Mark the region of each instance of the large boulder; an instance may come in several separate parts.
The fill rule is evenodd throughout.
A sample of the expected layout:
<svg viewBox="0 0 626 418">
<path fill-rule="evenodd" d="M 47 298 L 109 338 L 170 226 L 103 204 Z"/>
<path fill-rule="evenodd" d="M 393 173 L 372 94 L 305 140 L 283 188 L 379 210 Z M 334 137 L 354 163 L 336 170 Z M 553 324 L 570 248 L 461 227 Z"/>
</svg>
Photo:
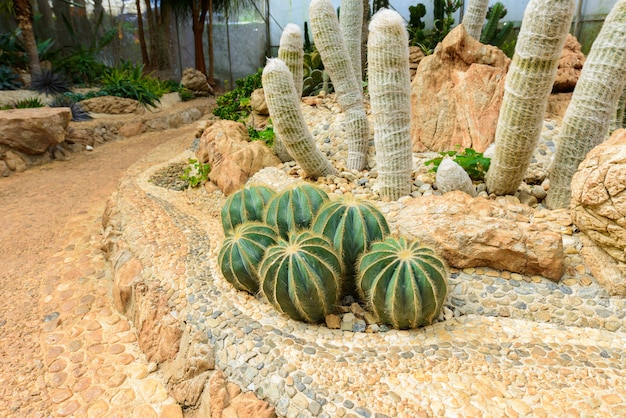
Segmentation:
<svg viewBox="0 0 626 418">
<path fill-rule="evenodd" d="M 574 89 L 580 75 L 583 65 L 585 61 L 585 57 L 581 50 L 581 45 L 573 35 L 568 34 L 566 40 L 561 56 L 559 60 L 557 72 L 553 87 L 553 92 L 563 93 L 564 92 L 572 92 Z"/>
<path fill-rule="evenodd" d="M 459 25 L 449 33 L 437 47 L 432 55 L 426 57 L 421 61 L 411 84 L 411 97 L 412 119 L 411 135 L 414 151 L 419 152 L 427 150 L 438 151 L 454 150 L 459 144 L 462 148 L 470 147 L 482 153 L 494 140 L 499 112 L 504 92 L 504 84 L 510 61 L 502 51 L 496 47 L 482 44 L 468 35 L 463 26 Z"/>
<path fill-rule="evenodd" d="M 245 125 L 234 121 L 220 120 L 207 128 L 201 136 L 196 156 L 199 163 L 207 163 L 211 165 L 211 170 L 208 178 L 219 187 L 227 196 L 242 187 L 251 176 L 264 167 L 279 165 L 280 161 L 263 141 L 250 141 Z"/>
<path fill-rule="evenodd" d="M 102 96 L 84 100 L 79 103 L 83 110 L 94 113 L 103 114 L 121 115 L 122 114 L 141 114 L 145 112 L 145 109 L 138 100 L 114 96 Z"/>
<path fill-rule="evenodd" d="M 392 222 L 405 236 L 417 238 L 425 244 L 434 248 L 452 267 L 461 268 L 482 266 L 530 275 L 540 275 L 555 281 L 559 281 L 564 271 L 564 256 L 562 239 L 559 234 L 549 231 L 547 225 L 530 222 L 533 210 L 511 197 L 504 197 L 493 200 L 480 197 L 474 198 L 458 190 L 441 196 L 428 196 L 408 200 Z"/>
<path fill-rule="evenodd" d="M 199 71 L 193 68 L 188 68 L 183 71 L 183 73 L 181 81 L 181 85 L 188 90 L 192 91 L 196 96 L 207 96 L 214 93 L 213 89 L 208 82 L 206 75 Z"/>
<path fill-rule="evenodd" d="M 71 117 L 71 112 L 69 108 L 45 108 L 13 109 L 0 112 L 0 143 L 26 154 L 36 155 L 45 153 L 49 148 L 61 143 L 65 140 L 66 133 Z"/>
<path fill-rule="evenodd" d="M 608 140 L 591 150 L 580 165 L 572 180 L 571 187 L 571 207 L 574 224 L 600 247 L 616 260 L 622 263 L 626 263 L 626 129 L 621 129 L 614 132 Z"/>
</svg>

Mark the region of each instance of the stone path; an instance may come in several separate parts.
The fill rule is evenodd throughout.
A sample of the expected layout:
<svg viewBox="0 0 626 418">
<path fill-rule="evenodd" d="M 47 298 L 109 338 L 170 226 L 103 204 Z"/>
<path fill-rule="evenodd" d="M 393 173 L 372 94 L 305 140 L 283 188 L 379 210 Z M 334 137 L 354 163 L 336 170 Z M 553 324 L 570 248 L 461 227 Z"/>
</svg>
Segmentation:
<svg viewBox="0 0 626 418">
<path fill-rule="evenodd" d="M 116 312 L 110 297 L 110 276 L 101 251 L 101 217 L 107 200 L 114 191 L 122 174 L 134 163 L 156 147 L 170 140 L 166 147 L 176 153 L 190 146 L 196 127 L 190 127 L 142 135 L 120 142 L 103 144 L 90 153 L 74 154 L 70 160 L 49 164 L 0 180 L 0 290 L 3 302 L 0 306 L 0 417 L 45 417 L 50 416 L 105 417 L 182 417 L 182 410 L 167 393 L 154 364 L 147 363 L 137 347 L 136 334 L 128 320 Z"/>
</svg>

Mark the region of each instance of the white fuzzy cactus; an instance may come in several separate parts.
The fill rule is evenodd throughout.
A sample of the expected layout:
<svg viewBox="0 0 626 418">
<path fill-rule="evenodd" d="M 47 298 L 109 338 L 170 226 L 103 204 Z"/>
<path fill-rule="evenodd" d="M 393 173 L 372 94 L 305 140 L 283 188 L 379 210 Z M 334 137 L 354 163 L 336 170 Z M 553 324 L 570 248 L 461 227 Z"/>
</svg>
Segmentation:
<svg viewBox="0 0 626 418">
<path fill-rule="evenodd" d="M 293 77 L 296 90 L 296 94 L 299 99 L 302 95 L 303 71 L 303 45 L 302 30 L 297 24 L 289 23 L 284 27 L 281 37 L 278 52 L 278 58 L 282 60 L 288 67 Z"/>
<path fill-rule="evenodd" d="M 444 158 L 440 164 L 437 170 L 435 183 L 440 191 L 444 193 L 457 190 L 464 192 L 473 197 L 476 197 L 476 190 L 471 179 L 465 170 L 460 165 L 450 158 Z"/>
<path fill-rule="evenodd" d="M 403 19 L 396 11 L 382 9 L 373 16 L 369 27 L 368 50 L 368 70 L 370 99 L 374 123 L 374 133 L 378 179 L 378 190 L 381 195 L 395 200 L 402 196 L 410 194 L 411 188 L 412 156 L 412 143 L 410 135 L 410 119 L 411 115 L 408 35 Z"/>
<path fill-rule="evenodd" d="M 312 0 L 309 7 L 311 26 L 315 44 L 319 52 L 325 67 L 332 81 L 336 92 L 339 105 L 346 114 L 346 130 L 348 134 L 348 153 L 347 168 L 351 170 L 362 170 L 366 164 L 369 134 L 367 116 L 364 109 L 362 90 L 362 84 L 355 74 L 350 57 L 342 36 L 338 19 L 331 1 L 327 0 Z"/>
<path fill-rule="evenodd" d="M 619 0 L 607 17 L 587 57 L 566 112 L 556 141 L 557 147 L 554 160 L 549 173 L 550 187 L 545 204 L 550 208 L 563 208 L 569 206 L 571 195 L 571 180 L 579 165 L 590 150 L 604 141 L 619 101 L 626 85 L 626 0 Z"/>
<path fill-rule="evenodd" d="M 514 194 L 523 180 L 539 138 L 543 124 L 548 97 L 551 92 L 563 46 L 570 27 L 575 6 L 574 0 L 531 0 L 525 11 L 516 47 L 515 53 L 506 77 L 505 90 L 496 131 L 495 146 L 495 154 L 486 177 L 486 184 L 489 191 L 498 195 Z"/>
<path fill-rule="evenodd" d="M 363 16 L 363 0 L 341 0 L 340 27 L 350 58 L 354 71 L 355 76 L 360 80 L 362 72 L 361 51 Z"/>
<path fill-rule="evenodd" d="M 488 10 L 489 0 L 470 0 L 466 11 L 463 17 L 462 23 L 464 26 L 468 35 L 479 41 Z"/>
<path fill-rule="evenodd" d="M 297 97 L 292 75 L 285 63 L 279 59 L 268 59 L 262 75 L 262 80 L 266 102 L 273 122 L 275 131 L 280 137 L 289 153 L 306 173 L 309 177 L 314 178 L 336 174 L 337 172 L 328 160 L 317 147 L 313 138 L 306 126 L 300 106 L 300 99 Z"/>
</svg>

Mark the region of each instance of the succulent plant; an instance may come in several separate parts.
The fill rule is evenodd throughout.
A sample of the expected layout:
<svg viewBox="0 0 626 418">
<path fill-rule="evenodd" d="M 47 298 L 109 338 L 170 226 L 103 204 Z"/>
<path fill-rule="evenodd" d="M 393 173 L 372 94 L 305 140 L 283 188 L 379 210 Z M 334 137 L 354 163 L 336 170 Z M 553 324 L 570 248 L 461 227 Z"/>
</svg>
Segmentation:
<svg viewBox="0 0 626 418">
<path fill-rule="evenodd" d="M 288 240 L 281 240 L 274 246 L 267 249 L 266 254 L 259 266 L 260 286 L 261 292 L 276 309 L 293 319 L 313 323 L 320 322 L 335 309 L 341 295 L 341 263 L 328 239 L 309 230 L 305 230 L 298 233 L 291 233 Z"/>
<path fill-rule="evenodd" d="M 88 112 L 84 110 L 80 104 L 72 97 L 64 94 L 56 94 L 50 103 L 50 107 L 69 107 L 71 111 L 72 115 L 72 121 L 78 122 L 91 120 L 93 119 Z"/>
<path fill-rule="evenodd" d="M 341 256 L 344 269 L 344 281 L 343 290 L 344 294 L 354 294 L 355 288 L 355 283 L 354 279 L 357 261 L 364 251 L 368 250 L 372 242 L 382 240 L 389 232 L 389 227 L 383 214 L 372 204 L 364 200 L 357 199 L 351 195 L 345 195 L 344 197 L 328 201 L 321 207 L 311 229 L 329 238 L 333 245 Z"/>
<path fill-rule="evenodd" d="M 274 229 L 260 222 L 246 222 L 236 226 L 233 233 L 225 238 L 218 256 L 218 263 L 225 279 L 237 289 L 246 291 L 255 294 L 259 289 L 259 282 L 258 267 L 268 247 L 276 244 L 278 237 Z"/>
<path fill-rule="evenodd" d="M 23 84 L 19 80 L 19 76 L 9 67 L 0 64 L 0 90 L 15 90 L 21 88 Z"/>
<path fill-rule="evenodd" d="M 266 204 L 277 193 L 268 186 L 260 185 L 247 185 L 229 196 L 221 210 L 221 219 L 225 235 L 230 235 L 236 226 L 247 221 L 263 221 L 263 216 Z"/>
<path fill-rule="evenodd" d="M 445 264 L 430 248 L 422 246 L 417 240 L 409 241 L 405 237 L 395 238 L 389 237 L 383 241 L 372 244 L 371 249 L 361 257 L 358 268 L 357 289 L 369 308 L 381 322 L 390 324 L 395 328 L 402 329 L 413 328 L 430 324 L 440 314 L 447 292 L 447 269 Z"/>
<path fill-rule="evenodd" d="M 32 79 L 30 88 L 40 93 L 43 93 L 47 95 L 53 95 L 63 93 L 70 91 L 69 82 L 61 73 L 56 72 L 49 68 L 42 68 L 40 73 L 36 74 Z"/>
<path fill-rule="evenodd" d="M 276 228 L 280 236 L 286 239 L 293 230 L 309 228 L 318 212 L 319 208 L 328 200 L 328 196 L 325 191 L 318 187 L 307 183 L 300 183 L 277 194 L 268 202 L 264 216 L 265 222 L 269 225 Z"/>
</svg>

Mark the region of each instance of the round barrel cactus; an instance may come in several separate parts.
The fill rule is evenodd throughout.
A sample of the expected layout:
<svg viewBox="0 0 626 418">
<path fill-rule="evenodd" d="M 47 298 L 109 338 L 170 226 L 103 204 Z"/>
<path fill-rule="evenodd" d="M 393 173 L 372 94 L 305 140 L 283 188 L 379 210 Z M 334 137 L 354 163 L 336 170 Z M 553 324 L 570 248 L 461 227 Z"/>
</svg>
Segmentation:
<svg viewBox="0 0 626 418">
<path fill-rule="evenodd" d="M 308 230 L 290 234 L 289 240 L 279 240 L 278 244 L 267 249 L 266 254 L 259 267 L 260 289 L 270 303 L 279 311 L 286 314 L 292 319 L 312 323 L 320 322 L 335 309 L 341 295 L 341 264 L 329 240 L 325 237 Z"/>
<path fill-rule="evenodd" d="M 372 204 L 366 201 L 357 199 L 351 195 L 345 195 L 344 197 L 328 201 L 320 209 L 312 227 L 314 231 L 328 237 L 341 256 L 345 275 L 343 293 L 355 293 L 355 283 L 354 279 L 357 261 L 363 252 L 369 249 L 371 242 L 383 240 L 389 233 L 389 227 L 383 214 Z"/>
<path fill-rule="evenodd" d="M 247 221 L 262 221 L 266 203 L 277 193 L 268 186 L 260 185 L 247 185 L 230 196 L 229 196 L 221 210 L 221 219 L 225 235 L 229 235 L 237 225 L 241 224 Z"/>
<path fill-rule="evenodd" d="M 246 222 L 236 226 L 232 234 L 225 238 L 218 256 L 218 263 L 224 278 L 237 289 L 253 293 L 257 293 L 259 289 L 259 282 L 258 267 L 268 247 L 277 244 L 278 236 L 274 229 L 260 222 Z"/>
<path fill-rule="evenodd" d="M 277 228 L 280 235 L 286 239 L 291 231 L 309 228 L 319 209 L 328 199 L 326 192 L 320 188 L 307 183 L 300 183 L 287 189 L 271 198 L 267 205 L 264 217 L 265 222 L 269 225 Z"/>
<path fill-rule="evenodd" d="M 399 329 L 406 329 L 431 324 L 433 320 L 439 316 L 447 293 L 447 269 L 445 263 L 429 248 L 421 246 L 417 240 L 409 241 L 403 237 L 397 239 L 389 237 L 383 241 L 372 244 L 371 249 L 362 256 L 358 266 L 357 289 L 366 302 L 370 310 L 377 315 L 380 321 Z"/>
</svg>

